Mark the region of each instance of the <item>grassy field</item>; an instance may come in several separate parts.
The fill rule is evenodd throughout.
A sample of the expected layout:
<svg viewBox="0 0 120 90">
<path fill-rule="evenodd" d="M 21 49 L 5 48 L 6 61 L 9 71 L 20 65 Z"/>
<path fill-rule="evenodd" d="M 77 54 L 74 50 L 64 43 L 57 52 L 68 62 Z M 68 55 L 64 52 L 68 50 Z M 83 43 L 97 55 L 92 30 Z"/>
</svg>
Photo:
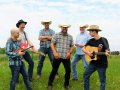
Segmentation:
<svg viewBox="0 0 120 90">
<path fill-rule="evenodd" d="M 107 70 L 107 81 L 106 90 L 120 90 L 120 72 L 119 74 L 120 70 L 120 56 L 111 56 L 113 57 L 109 57 L 109 66 Z M 39 79 L 36 78 L 36 70 L 38 62 L 38 58 L 37 57 L 39 56 L 33 55 L 34 60 L 35 64 L 34 71 L 33 82 L 31 83 L 33 90 L 47 90 L 47 84 L 49 75 L 51 70 L 51 66 L 48 58 L 45 59 L 47 60 L 45 60 L 42 72 L 42 77 Z M 9 89 L 9 85 L 11 77 L 11 73 L 8 65 L 8 61 L 5 55 L 0 55 L 0 90 L 7 90 Z M 78 73 L 79 79 L 78 81 L 74 81 L 70 80 L 70 90 L 83 90 L 83 74 L 84 70 L 82 62 L 80 61 L 77 66 Z M 54 80 L 53 89 L 54 90 L 64 90 L 63 86 L 64 80 L 64 69 L 62 63 L 59 68 L 59 69 L 58 73 L 59 71 L 60 78 Z M 90 79 L 90 90 L 99 90 L 99 86 L 100 84 L 98 74 L 96 71 L 94 74 L 93 73 Z M 20 76 L 20 83 L 16 85 L 16 90 L 26 90 L 25 86 L 23 82 L 22 76 Z M 27 68 L 28 64 L 26 63 L 25 63 Z M 72 74 L 71 72 L 71 76 L 72 78 Z"/>
</svg>

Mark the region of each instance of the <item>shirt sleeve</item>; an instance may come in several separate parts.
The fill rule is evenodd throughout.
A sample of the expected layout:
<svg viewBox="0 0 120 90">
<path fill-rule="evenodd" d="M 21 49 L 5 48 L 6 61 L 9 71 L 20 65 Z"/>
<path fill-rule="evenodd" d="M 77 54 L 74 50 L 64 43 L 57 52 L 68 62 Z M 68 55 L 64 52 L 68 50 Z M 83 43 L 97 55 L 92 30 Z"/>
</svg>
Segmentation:
<svg viewBox="0 0 120 90">
<path fill-rule="evenodd" d="M 105 38 L 103 38 L 103 42 L 105 47 L 105 49 L 110 50 L 108 40 Z"/>
<path fill-rule="evenodd" d="M 73 37 L 71 35 L 71 40 L 70 47 L 73 46 L 74 46 L 74 44 Z"/>
<path fill-rule="evenodd" d="M 57 40 L 57 36 L 58 35 L 54 34 L 52 39 L 51 42 L 52 43 L 56 44 Z"/>
<path fill-rule="evenodd" d="M 12 50 L 12 46 L 11 43 L 7 43 L 6 46 L 6 54 L 7 54 L 9 58 L 14 58 L 19 56 L 17 52 L 13 52 Z"/>
<path fill-rule="evenodd" d="M 41 36 L 43 36 L 42 31 L 43 30 L 40 30 L 39 34 L 39 38 Z"/>
<path fill-rule="evenodd" d="M 56 32 L 52 30 L 51 36 L 52 35 L 53 37 L 55 33 Z"/>
</svg>

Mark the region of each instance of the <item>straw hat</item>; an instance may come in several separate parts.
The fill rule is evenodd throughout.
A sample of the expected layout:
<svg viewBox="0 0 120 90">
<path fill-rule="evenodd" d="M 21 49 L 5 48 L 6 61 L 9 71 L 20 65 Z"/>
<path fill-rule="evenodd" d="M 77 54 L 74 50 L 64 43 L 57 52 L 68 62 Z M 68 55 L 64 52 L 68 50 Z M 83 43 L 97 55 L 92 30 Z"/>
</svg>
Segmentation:
<svg viewBox="0 0 120 90">
<path fill-rule="evenodd" d="M 45 20 L 40 22 L 42 23 L 40 24 L 45 25 L 45 23 L 48 23 L 50 25 L 52 22 L 53 21 Z"/>
<path fill-rule="evenodd" d="M 90 25 L 84 24 L 86 25 L 80 25 L 80 28 L 86 28 Z"/>
<path fill-rule="evenodd" d="M 19 26 L 21 23 L 25 23 L 26 26 L 27 22 L 26 22 L 21 19 L 21 20 L 18 21 L 16 25 L 17 28 L 19 28 Z"/>
<path fill-rule="evenodd" d="M 59 26 L 60 28 L 65 27 L 70 28 L 72 26 L 68 24 L 60 24 Z"/>
<path fill-rule="evenodd" d="M 100 30 L 98 25 L 92 25 L 89 27 L 90 28 L 86 30 L 89 31 L 94 31 L 92 30 L 97 31 L 102 31 L 101 28 Z"/>
</svg>

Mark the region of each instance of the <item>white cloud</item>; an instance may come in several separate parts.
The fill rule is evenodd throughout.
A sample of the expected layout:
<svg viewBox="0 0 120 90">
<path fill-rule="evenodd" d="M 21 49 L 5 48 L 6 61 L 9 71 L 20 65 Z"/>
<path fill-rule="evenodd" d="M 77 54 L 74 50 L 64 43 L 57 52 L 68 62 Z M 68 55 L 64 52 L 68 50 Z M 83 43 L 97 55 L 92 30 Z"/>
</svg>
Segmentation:
<svg viewBox="0 0 120 90">
<path fill-rule="evenodd" d="M 10 35 L 9 31 L 10 31 L 11 28 L 15 26 L 16 22 L 20 19 L 23 19 L 29 23 L 26 26 L 26 31 L 27 31 L 32 42 L 38 47 L 39 45 L 39 41 L 37 40 L 39 32 L 39 30 L 43 28 L 43 27 L 41 24 L 41 20 L 48 19 L 52 20 L 53 22 L 51 26 L 49 26 L 57 32 L 61 31 L 60 30 L 60 28 L 58 28 L 58 24 L 65 23 L 71 24 L 71 28 L 69 29 L 69 33 L 73 35 L 74 39 L 79 32 L 79 25 L 82 24 L 95 24 L 99 25 L 102 30 L 103 30 L 100 34 L 103 36 L 108 37 L 109 42 L 110 41 L 112 40 L 113 43 L 110 42 L 111 48 L 115 47 L 118 45 L 120 45 L 117 40 L 120 40 L 120 39 L 118 36 L 120 33 L 119 28 L 120 22 L 119 18 L 120 20 L 119 14 L 120 16 L 119 10 L 120 8 L 115 8 L 117 7 L 98 5 L 100 6 L 95 5 L 83 4 L 76 2 L 70 0 L 69 3 L 65 2 L 59 2 L 61 1 L 55 2 L 53 2 L 45 0 L 26 0 L 28 1 L 22 0 L 19 4 L 15 2 L 17 1 L 12 2 L 8 2 L 8 3 L 4 1 L 4 4 L 1 5 L 0 9 L 2 12 L 0 15 L 0 19 L 2 22 L 0 28 L 1 26 L 0 32 L 2 32 L 2 34 L 0 36 L 0 47 L 4 47 L 7 39 Z M 89 0 L 88 3 L 90 2 Z"/>
</svg>

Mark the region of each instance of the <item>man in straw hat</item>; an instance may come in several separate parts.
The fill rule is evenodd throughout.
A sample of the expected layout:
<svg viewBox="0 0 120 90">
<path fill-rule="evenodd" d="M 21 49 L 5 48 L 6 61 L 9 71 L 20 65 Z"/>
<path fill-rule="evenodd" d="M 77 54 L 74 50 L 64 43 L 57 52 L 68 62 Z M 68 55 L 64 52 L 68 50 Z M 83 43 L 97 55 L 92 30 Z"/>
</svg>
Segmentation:
<svg viewBox="0 0 120 90">
<path fill-rule="evenodd" d="M 71 63 L 72 65 L 73 75 L 73 79 L 71 80 L 78 80 L 77 70 L 76 69 L 76 65 L 81 58 L 84 65 L 84 68 L 86 68 L 88 64 L 87 63 L 85 59 L 85 54 L 82 50 L 82 46 L 83 48 L 86 43 L 90 38 L 90 35 L 84 30 L 89 26 L 87 25 L 80 25 L 79 29 L 80 27 L 80 33 L 77 35 L 75 43 L 76 49 L 76 51 Z"/>
<path fill-rule="evenodd" d="M 73 41 L 73 37 L 67 33 L 68 31 L 68 27 L 69 29 L 70 25 L 59 25 L 60 29 L 61 27 L 61 32 L 56 34 L 55 34 L 51 42 L 51 46 L 54 56 L 53 67 L 49 77 L 48 86 L 48 90 L 52 90 L 52 84 L 56 73 L 58 69 L 61 62 L 63 63 L 65 70 L 66 74 L 65 72 L 65 77 L 64 88 L 67 90 L 68 90 L 69 86 L 70 72 L 71 72 L 70 63 L 70 56 L 73 51 L 74 45 Z"/>
<path fill-rule="evenodd" d="M 20 51 L 22 50 L 18 50 L 20 47 L 20 43 L 17 39 L 19 36 L 19 32 L 18 28 L 14 28 L 12 29 L 11 30 L 11 36 L 8 40 L 6 44 L 6 53 L 9 58 L 9 68 L 10 66 L 12 76 L 10 84 L 10 89 L 8 90 L 15 90 L 15 87 L 16 81 L 18 78 L 19 73 L 21 73 L 23 77 L 25 85 L 26 85 L 27 90 L 32 90 L 29 80 L 28 73 L 27 75 L 26 69 L 24 63 L 22 59 L 23 59 L 22 56 L 25 55 L 25 52 Z"/>
<path fill-rule="evenodd" d="M 39 34 L 39 38 L 38 39 L 40 42 L 40 46 L 39 50 L 43 52 L 44 53 L 46 54 L 44 55 L 48 54 L 51 64 L 52 64 L 53 60 L 54 56 L 53 58 L 53 53 L 50 46 L 51 42 L 51 40 L 53 36 L 55 33 L 52 29 L 49 28 L 49 25 L 53 22 L 51 21 L 45 20 L 47 21 L 41 21 L 41 23 L 45 28 L 41 30 L 40 30 Z M 37 77 L 38 79 L 41 75 L 42 67 L 43 67 L 43 63 L 45 59 L 45 56 L 41 56 L 40 54 L 37 68 Z"/>
<path fill-rule="evenodd" d="M 98 49 L 98 52 L 105 52 L 105 55 L 97 55 L 97 60 L 94 60 L 94 59 L 90 61 L 89 65 L 87 66 L 84 72 L 84 90 L 89 90 L 89 79 L 92 73 L 96 71 L 96 69 L 99 75 L 101 85 L 100 83 L 100 90 L 105 90 L 106 80 L 106 69 L 108 65 L 107 56 L 109 56 L 109 45 L 107 39 L 103 37 L 99 36 L 98 32 L 99 32 L 102 30 L 98 28 L 100 27 L 96 25 L 91 25 L 89 29 L 87 30 L 91 33 L 89 34 L 94 38 L 91 38 L 83 48 L 82 50 L 89 56 L 92 57 L 93 55 L 94 54 L 90 51 L 87 51 L 86 46 L 95 47 L 99 48 Z"/>
<path fill-rule="evenodd" d="M 18 40 L 20 41 L 21 45 L 23 45 L 27 47 L 28 45 L 31 46 L 35 46 L 33 44 L 28 37 L 28 34 L 24 31 L 25 29 L 25 25 L 26 27 L 27 22 L 21 19 L 21 20 L 18 21 L 16 25 L 17 28 L 19 28 L 19 36 Z M 29 80 L 32 81 L 33 71 L 34 66 L 34 62 L 31 57 L 28 51 L 27 50 L 23 56 L 25 60 L 25 62 L 26 60 L 29 65 L 28 70 L 28 72 Z M 38 53 L 38 50 L 34 47 L 30 49 L 32 50 L 32 51 L 36 53 Z"/>
</svg>

